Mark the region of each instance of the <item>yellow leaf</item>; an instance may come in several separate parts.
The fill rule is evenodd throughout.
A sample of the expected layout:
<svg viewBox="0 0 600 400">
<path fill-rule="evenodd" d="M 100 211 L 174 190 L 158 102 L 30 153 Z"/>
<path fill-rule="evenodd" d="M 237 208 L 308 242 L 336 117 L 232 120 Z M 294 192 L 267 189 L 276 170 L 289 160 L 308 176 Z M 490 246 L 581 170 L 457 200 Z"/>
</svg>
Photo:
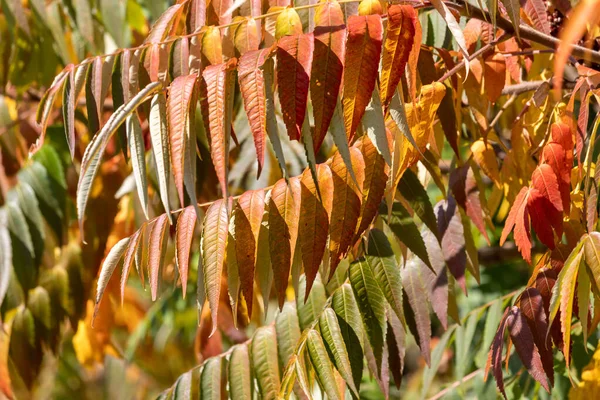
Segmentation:
<svg viewBox="0 0 600 400">
<path fill-rule="evenodd" d="M 471 149 L 474 160 L 477 164 L 492 181 L 499 185 L 499 171 L 495 152 L 491 144 L 487 143 L 482 138 L 472 144 Z"/>
</svg>

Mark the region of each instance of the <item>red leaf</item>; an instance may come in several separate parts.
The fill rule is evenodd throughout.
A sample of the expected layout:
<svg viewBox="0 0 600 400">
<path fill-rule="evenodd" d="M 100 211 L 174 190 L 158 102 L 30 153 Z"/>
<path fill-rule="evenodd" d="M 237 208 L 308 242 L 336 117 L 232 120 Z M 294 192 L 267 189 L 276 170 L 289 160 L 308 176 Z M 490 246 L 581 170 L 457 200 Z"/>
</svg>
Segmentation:
<svg viewBox="0 0 600 400">
<path fill-rule="evenodd" d="M 190 75 L 177 77 L 170 85 L 167 106 L 171 162 L 181 206 L 184 206 L 184 168 L 185 156 L 190 153 L 186 149 L 186 131 L 188 127 L 190 111 L 190 107 L 196 107 L 192 102 L 194 89 L 196 85 L 197 75 L 193 74 Z"/>
<path fill-rule="evenodd" d="M 283 114 L 283 117 L 290 139 L 295 140 L 300 140 L 302 126 L 305 118 L 309 87 L 314 46 L 313 34 L 297 34 L 283 37 L 277 42 L 277 81 L 279 89 L 279 97 Z"/>
<path fill-rule="evenodd" d="M 122 272 L 120 284 L 121 304 L 124 302 L 125 290 L 131 267 L 134 262 L 135 255 L 138 249 L 146 224 L 143 224 L 132 236 L 124 255 L 123 267 Z M 139 278 L 143 281 L 142 277 Z"/>
<path fill-rule="evenodd" d="M 301 210 L 299 222 L 299 238 L 306 280 L 306 287 L 305 298 L 307 298 L 320 266 L 326 246 L 329 227 L 329 214 L 331 213 L 333 192 L 332 178 L 332 174 L 329 167 L 325 164 L 318 164 L 316 167 L 319 187 L 322 201 L 318 197 L 316 186 L 311 173 L 308 168 L 303 172 L 301 180 Z"/>
<path fill-rule="evenodd" d="M 544 369 L 547 377 L 552 385 L 554 384 L 553 357 L 552 349 L 548 334 L 547 336 L 548 328 L 547 312 L 544 309 L 544 302 L 541 293 L 535 288 L 529 287 L 520 295 L 519 306 L 527 321 L 528 326 L 533 333 L 533 340 L 539 351 Z"/>
<path fill-rule="evenodd" d="M 406 5 L 393 5 L 388 8 L 388 18 L 387 31 L 383 49 L 381 79 L 380 86 L 382 102 L 384 109 L 387 109 L 401 79 L 404 74 L 409 55 L 412 49 L 415 35 L 415 30 L 417 15 L 415 10 L 412 6 Z"/>
<path fill-rule="evenodd" d="M 191 0 L 190 10 L 188 14 L 190 21 L 190 31 L 195 32 L 205 25 L 206 19 L 206 0 Z"/>
<path fill-rule="evenodd" d="M 324 2 L 315 10 L 314 49 L 310 88 L 314 119 L 313 147 L 316 154 L 319 150 L 327 132 L 338 100 L 344 67 L 344 43 L 346 35 L 346 30 L 344 24 L 344 17 L 340 5 L 336 2 Z"/>
<path fill-rule="evenodd" d="M 529 195 L 527 204 L 532 220 L 532 224 L 541 241 L 551 249 L 554 249 L 555 243 L 552 230 L 554 230 L 558 238 L 562 237 L 563 229 L 563 207 L 557 179 L 551 166 L 547 164 L 542 164 L 532 173 L 532 188 Z"/>
<path fill-rule="evenodd" d="M 529 190 L 527 187 L 523 187 L 515 199 L 505 223 L 500 240 L 500 245 L 503 245 L 510 232 L 515 228 L 514 236 L 515 242 L 523 257 L 529 264 L 531 261 L 531 237 L 529 223 L 529 214 L 527 204 L 527 200 L 529 196 Z"/>
<path fill-rule="evenodd" d="M 567 124 L 561 123 L 552 124 L 551 131 L 551 139 L 544 147 L 542 155 L 541 162 L 547 163 L 551 166 L 557 177 L 564 211 L 569 215 L 570 209 L 571 173 L 573 166 L 573 141 L 571 131 Z"/>
<path fill-rule="evenodd" d="M 363 189 L 365 164 L 361 152 L 354 147 L 350 149 L 351 163 L 353 168 L 356 173 L 357 187 L 352 180 L 351 175 L 344 162 L 339 152 L 335 154 L 331 162 L 331 169 L 333 180 L 333 203 L 337 206 L 332 208 L 330 224 L 330 239 L 329 243 L 330 257 L 330 270 L 329 277 L 331 278 L 339 263 L 345 256 L 353 242 L 354 235 L 361 209 L 361 193 Z"/>
<path fill-rule="evenodd" d="M 344 120 L 348 141 L 352 142 L 357 128 L 371 99 L 378 73 L 382 43 L 383 29 L 380 15 L 369 15 L 367 16 L 352 16 L 348 18 L 348 36 L 346 44 L 346 55 L 343 82 L 343 98 Z"/>
<path fill-rule="evenodd" d="M 289 180 L 289 184 L 282 178 L 276 183 L 271 191 L 269 203 L 269 215 L 268 219 L 269 227 L 269 236 L 271 263 L 273 268 L 275 287 L 278 297 L 280 309 L 285 301 L 285 293 L 288 283 L 289 274 L 298 236 L 298 222 L 300 215 L 300 203 L 301 193 L 300 180 L 296 177 Z"/>
<path fill-rule="evenodd" d="M 518 307 L 513 306 L 507 317 L 506 322 L 512 340 L 518 355 L 532 377 L 537 381 L 550 393 L 550 389 L 545 374 L 538 349 L 534 342 L 533 335 L 529 327 L 525 318 Z"/>
<path fill-rule="evenodd" d="M 186 293 L 187 281 L 189 266 L 189 256 L 195 228 L 197 216 L 193 205 L 185 208 L 178 217 L 176 229 L 176 259 L 179 270 L 182 288 L 183 298 L 185 298 Z"/>
<path fill-rule="evenodd" d="M 238 77 L 240 89 L 243 99 L 244 105 L 254 140 L 258 163 L 258 176 L 260 176 L 264 162 L 266 126 L 266 102 L 265 85 L 262 67 L 271 53 L 271 49 L 262 49 L 245 53 L 239 60 L 238 73 Z"/>
<path fill-rule="evenodd" d="M 202 88 L 204 93 L 203 99 L 201 101 L 204 120 L 210 134 L 210 147 L 212 159 L 222 191 L 223 197 L 227 197 L 227 173 L 229 150 L 229 139 L 231 132 L 231 127 L 234 87 L 233 72 L 236 65 L 236 59 L 231 59 L 226 63 L 209 66 L 205 68 L 202 74 L 203 80 Z"/>
<path fill-rule="evenodd" d="M 235 233 L 236 239 L 235 243 L 236 255 L 239 271 L 241 288 L 245 298 L 248 310 L 248 316 L 252 315 L 254 275 L 256 263 L 257 242 L 265 205 L 264 200 L 264 190 L 260 190 L 246 191 L 238 200 L 234 213 Z"/>
</svg>

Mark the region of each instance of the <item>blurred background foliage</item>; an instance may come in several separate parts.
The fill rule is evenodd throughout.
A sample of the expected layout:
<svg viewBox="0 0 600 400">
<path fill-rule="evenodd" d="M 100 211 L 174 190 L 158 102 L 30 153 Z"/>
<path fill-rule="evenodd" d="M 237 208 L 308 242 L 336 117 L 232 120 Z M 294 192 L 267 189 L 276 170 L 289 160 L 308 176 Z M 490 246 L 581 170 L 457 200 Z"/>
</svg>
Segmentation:
<svg viewBox="0 0 600 400">
<path fill-rule="evenodd" d="M 71 161 L 60 116 L 49 130 L 44 147 L 32 158 L 27 152 L 40 133 L 34 121 L 36 109 L 43 92 L 67 63 L 78 63 L 86 57 L 141 43 L 154 20 L 170 5 L 164 0 L 101 0 L 0 0 L 0 145 L 1 150 L 0 189 L 1 216 L 9 237 L 0 234 L 2 260 L 10 251 L 14 268 L 1 265 L 0 288 L 8 291 L 0 309 L 0 397 L 76 399 L 108 398 L 112 399 L 153 398 L 173 384 L 178 377 L 207 358 L 227 350 L 232 344 L 244 342 L 263 321 L 273 321 L 277 306 L 255 313 L 249 326 L 234 329 L 232 315 L 223 315 L 216 334 L 208 338 L 210 324 L 198 324 L 210 316 L 198 310 L 196 302 L 197 269 L 192 269 L 185 299 L 182 295 L 173 264 L 164 269 L 160 299 L 152 304 L 144 282 L 133 275 L 127 287 L 123 305 L 119 304 L 119 283 L 115 278 L 110 283 L 95 324 L 91 326 L 95 280 L 108 247 L 134 232 L 136 218 L 140 219 L 137 197 L 127 195 L 132 189 L 126 165 L 118 155 L 104 163 L 90 199 L 86 229 L 87 245 L 81 245 L 73 202 L 78 172 Z M 445 332 L 433 318 L 434 346 L 431 369 L 426 367 L 414 342 L 408 346 L 402 389 L 390 392 L 392 398 L 495 398 L 497 394 L 493 380 L 483 381 L 488 348 L 504 308 L 527 282 L 531 272 L 514 247 L 498 248 L 501 226 L 493 221 L 503 221 L 508 210 L 501 208 L 490 225 L 492 242 L 489 247 L 475 228 L 472 233 L 479 250 L 482 283 L 468 280 L 468 298 L 458 292 L 451 303 L 462 325 L 454 324 Z M 236 129 L 241 146 L 233 151 L 236 161 L 231 172 L 232 187 L 239 191 L 265 186 L 279 177 L 274 156 L 268 157 L 261 180 L 255 180 L 254 152 L 244 118 L 237 118 Z M 598 387 L 600 366 L 596 335 L 583 344 L 580 332 L 574 327 L 573 377 L 581 377 L 571 394 L 573 398 L 588 398 Z M 509 398 L 549 398 L 513 357 L 507 365 L 513 376 L 506 384 Z M 425 43 L 434 47 L 448 46 L 452 38 L 437 13 L 420 13 Z M 297 175 L 305 167 L 303 150 L 298 143 L 284 143 L 292 175 Z M 552 398 L 567 398 L 571 386 L 566 371 L 556 371 L 557 381 Z M 376 400 L 382 396 L 377 384 L 365 373 L 360 397 Z M 208 190 L 199 192 L 206 198 L 214 197 L 216 178 L 208 173 L 200 178 Z M 443 197 L 433 182 L 428 190 L 433 204 Z M 320 155 L 321 161 L 331 154 L 332 143 L 325 143 Z M 197 265 L 198 245 L 194 244 L 191 265 Z M 505 117 L 507 121 L 520 110 L 508 107 Z M 522 107 L 525 97 L 514 104 Z M 535 62 L 549 62 L 541 56 Z M 450 148 L 444 150 L 450 159 Z"/>
</svg>

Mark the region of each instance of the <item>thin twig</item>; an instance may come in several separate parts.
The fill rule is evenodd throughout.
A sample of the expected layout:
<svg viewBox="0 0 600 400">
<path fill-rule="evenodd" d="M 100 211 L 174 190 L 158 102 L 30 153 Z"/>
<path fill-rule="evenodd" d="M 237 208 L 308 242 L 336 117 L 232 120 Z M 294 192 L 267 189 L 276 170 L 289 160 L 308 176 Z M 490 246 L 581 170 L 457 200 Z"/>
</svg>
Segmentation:
<svg viewBox="0 0 600 400">
<path fill-rule="evenodd" d="M 492 49 L 497 44 L 501 42 L 510 38 L 509 34 L 504 33 L 504 34 L 495 40 L 490 42 L 483 46 L 468 57 L 468 61 L 472 61 L 484 53 Z M 450 70 L 444 74 L 441 78 L 438 79 L 438 82 L 442 82 L 451 77 L 458 72 L 464 68 L 466 63 L 464 59 L 456 65 Z"/>
<path fill-rule="evenodd" d="M 509 94 L 514 95 L 518 95 L 527 92 L 536 90 L 545 83 L 553 84 L 552 79 L 548 80 L 530 81 L 507 86 L 502 90 L 502 95 L 506 95 Z M 576 82 L 565 81 L 563 84 L 563 88 L 567 89 L 571 89 L 575 86 Z"/>
<path fill-rule="evenodd" d="M 449 392 L 454 389 L 460 386 L 464 383 L 472 379 L 484 370 L 482 368 L 476 370 L 464 377 L 456 381 L 451 385 L 442 390 L 435 395 L 429 398 L 428 400 L 437 400 L 441 398 Z"/>
</svg>

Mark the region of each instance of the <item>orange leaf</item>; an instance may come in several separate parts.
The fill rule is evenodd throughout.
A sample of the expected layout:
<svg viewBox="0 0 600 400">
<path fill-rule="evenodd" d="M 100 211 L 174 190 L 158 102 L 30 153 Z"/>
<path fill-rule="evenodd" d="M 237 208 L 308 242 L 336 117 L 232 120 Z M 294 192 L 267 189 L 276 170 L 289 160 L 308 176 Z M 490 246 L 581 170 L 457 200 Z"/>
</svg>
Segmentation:
<svg viewBox="0 0 600 400">
<path fill-rule="evenodd" d="M 278 295 L 279 305 L 281 309 L 285 300 L 285 293 L 288 283 L 289 274 L 298 236 L 298 222 L 300 215 L 300 203 L 301 193 L 300 180 L 296 177 L 289 180 L 289 184 L 282 178 L 276 183 L 271 191 L 268 210 L 269 238 L 271 262 L 274 275 L 275 288 Z"/>
<path fill-rule="evenodd" d="M 178 14 L 181 10 L 183 4 L 175 4 L 167 9 L 156 21 L 153 26 L 144 43 L 151 43 L 160 42 L 164 40 L 168 35 L 171 27 Z"/>
<path fill-rule="evenodd" d="M 388 177 L 385 160 L 383 158 L 366 134 L 357 141 L 355 145 L 362 153 L 364 164 L 364 181 L 362 193 L 361 209 L 356 228 L 355 237 L 357 240 L 369 226 L 377 213 L 380 204 L 383 198 Z"/>
<path fill-rule="evenodd" d="M 192 104 L 193 92 L 196 85 L 197 75 L 192 73 L 191 75 L 177 77 L 170 85 L 167 106 L 169 138 L 171 149 L 170 154 L 173 171 L 181 205 L 184 206 L 184 168 L 185 156 L 189 153 L 186 148 L 186 130 L 188 130 L 190 107 L 196 107 Z"/>
<path fill-rule="evenodd" d="M 486 94 L 490 102 L 495 103 L 500 96 L 504 87 L 506 79 L 506 64 L 504 55 L 497 53 L 485 58 L 484 69 L 484 83 Z"/>
<path fill-rule="evenodd" d="M 371 99 L 377 78 L 381 51 L 383 29 L 380 15 L 369 15 L 367 16 L 349 16 L 348 21 L 348 36 L 346 44 L 346 56 L 343 80 L 343 99 L 344 121 L 349 143 L 353 139 L 359 124 Z"/>
<path fill-rule="evenodd" d="M 246 301 L 249 317 L 252 313 L 254 276 L 257 256 L 257 242 L 265 206 L 264 197 L 264 190 L 259 190 L 247 191 L 239 198 L 234 212 L 235 234 L 236 240 L 235 244 L 236 256 L 238 267 L 242 292 Z"/>
<path fill-rule="evenodd" d="M 305 298 L 307 298 L 316 276 L 323 257 L 327 241 L 329 226 L 329 217 L 332 207 L 333 190 L 332 181 L 332 174 L 330 168 L 325 164 L 319 164 L 316 166 L 318 183 L 322 201 L 319 200 L 315 183 L 309 169 L 305 169 L 301 178 L 301 209 L 299 223 L 299 238 L 302 255 L 302 259 L 306 276 L 306 287 Z"/>
<path fill-rule="evenodd" d="M 414 100 L 416 98 L 417 82 L 417 66 L 418 62 L 422 39 L 422 29 L 420 21 L 417 17 L 415 20 L 415 33 L 413 43 L 415 43 L 411 50 L 409 54 L 408 63 L 408 85 L 410 96 L 410 98 Z"/>
<path fill-rule="evenodd" d="M 405 69 L 413 44 L 417 16 L 414 8 L 407 5 L 391 5 L 388 10 L 388 21 L 387 32 L 383 48 L 381 79 L 380 86 L 382 103 L 386 110 L 397 88 Z"/>
<path fill-rule="evenodd" d="M 225 63 L 206 67 L 202 73 L 203 81 L 202 88 L 204 92 L 203 101 L 201 101 L 204 120 L 209 132 L 211 156 L 221 188 L 223 197 L 227 197 L 227 172 L 229 152 L 229 140 L 231 132 L 232 110 L 233 106 L 234 84 L 233 74 L 236 64 L 236 59 L 232 59 Z"/>
<path fill-rule="evenodd" d="M 526 187 L 523 187 L 517 196 L 512 206 L 508 216 L 505 222 L 500 241 L 500 245 L 503 245 L 510 232 L 515 228 L 514 236 L 515 242 L 525 260 L 529 263 L 531 262 L 531 237 L 529 223 L 529 213 L 527 205 L 530 190 Z"/>
<path fill-rule="evenodd" d="M 217 328 L 217 320 L 220 296 L 221 280 L 224 264 L 229 221 L 228 202 L 224 199 L 219 199 L 212 204 L 207 210 L 204 221 L 201 243 L 203 262 L 203 271 L 204 289 L 208 300 L 212 318 L 212 327 L 211 336 Z"/>
<path fill-rule="evenodd" d="M 573 141 L 570 128 L 564 123 L 552 124 L 551 131 L 551 139 L 544 147 L 540 162 L 549 164 L 552 168 L 558 180 L 559 188 L 561 194 L 563 209 L 567 215 L 570 213 L 571 172 L 573 165 Z"/>
<path fill-rule="evenodd" d="M 291 140 L 299 140 L 303 123 L 305 118 L 314 46 L 313 34 L 298 34 L 282 37 L 277 44 L 277 81 L 279 88 L 279 97 L 283 114 L 284 121 L 287 128 L 288 134 Z"/>
<path fill-rule="evenodd" d="M 148 272 L 150 278 L 151 294 L 152 300 L 155 301 L 157 297 L 159 273 L 162 263 L 163 265 L 166 246 L 165 242 L 168 223 L 168 218 L 167 214 L 161 214 L 151 226 L 149 241 Z"/>
<path fill-rule="evenodd" d="M 233 4 L 233 0 L 207 0 L 206 13 L 206 21 L 207 25 L 222 25 L 229 24 L 232 20 L 232 12 L 226 13 L 231 7 Z"/>
<path fill-rule="evenodd" d="M 260 176 L 264 162 L 266 126 L 266 103 L 265 84 L 262 67 L 270 55 L 272 49 L 262 49 L 245 53 L 239 60 L 238 77 L 240 89 L 243 99 L 244 105 L 254 140 L 258 163 L 258 176 Z"/>
<path fill-rule="evenodd" d="M 208 26 L 205 31 L 202 37 L 201 48 L 202 60 L 202 64 L 205 65 L 211 64 L 212 65 L 220 64 L 224 62 L 223 57 L 223 47 L 220 29 L 213 26 Z"/>
<path fill-rule="evenodd" d="M 314 119 L 313 145 L 315 153 L 318 153 L 327 132 L 333 116 L 339 95 L 344 65 L 344 42 L 346 34 L 344 23 L 344 16 L 338 2 L 330 1 L 321 3 L 315 12 L 314 49 L 310 88 Z"/>
<path fill-rule="evenodd" d="M 330 166 L 333 179 L 333 202 L 336 206 L 332 208 L 330 223 L 330 239 L 329 243 L 330 257 L 330 279 L 341 260 L 346 254 L 352 244 L 358 220 L 360 215 L 363 185 L 365 178 L 365 162 L 359 149 L 352 147 L 350 149 L 351 163 L 356 175 L 357 187 L 352 178 L 350 173 L 345 164 L 340 153 L 336 153 L 331 162 Z"/>
<path fill-rule="evenodd" d="M 177 221 L 176 232 L 176 258 L 180 276 L 182 288 L 183 298 L 185 298 L 186 294 L 187 281 L 189 265 L 189 256 L 195 228 L 197 216 L 193 205 L 185 208 L 180 214 Z"/>
</svg>

